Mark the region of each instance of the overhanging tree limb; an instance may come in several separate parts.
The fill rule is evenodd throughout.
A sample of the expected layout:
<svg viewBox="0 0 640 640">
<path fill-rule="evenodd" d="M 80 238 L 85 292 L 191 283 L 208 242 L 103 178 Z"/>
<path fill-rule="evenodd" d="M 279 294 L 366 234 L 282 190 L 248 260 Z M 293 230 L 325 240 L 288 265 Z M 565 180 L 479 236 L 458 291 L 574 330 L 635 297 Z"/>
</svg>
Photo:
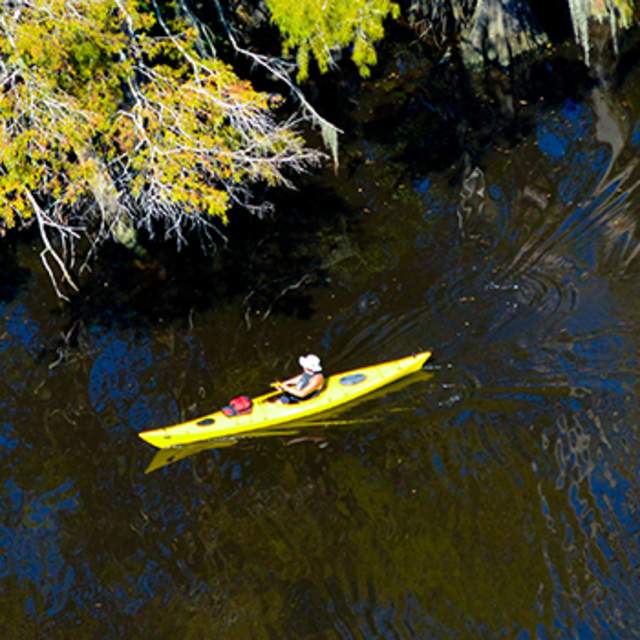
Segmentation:
<svg viewBox="0 0 640 640">
<path fill-rule="evenodd" d="M 186 229 L 197 228 L 206 239 L 211 239 L 233 205 L 243 206 L 255 214 L 269 210 L 269 204 L 253 198 L 255 184 L 292 186 L 290 172 L 301 172 L 320 162 L 325 154 L 307 147 L 298 131 L 299 117 L 278 123 L 269 108 L 269 95 L 257 91 L 198 43 L 194 28 L 178 15 L 167 21 L 150 13 L 142 0 L 15 0 L 0 5 L 0 224 L 4 227 L 38 225 L 44 247 L 42 259 L 59 295 L 66 299 L 58 284 L 76 288 L 71 272 L 74 259 L 74 245 L 83 235 L 89 240 L 89 256 L 102 241 L 112 238 L 130 245 L 131 233 L 140 228 L 152 234 L 161 226 L 166 237 L 184 243 Z"/>
<path fill-rule="evenodd" d="M 219 0 L 213 0 L 221 23 L 234 50 L 238 53 L 250 59 L 254 64 L 263 68 L 287 86 L 289 90 L 301 106 L 304 114 L 312 123 L 320 128 L 323 141 L 331 153 L 335 169 L 339 167 L 338 148 L 338 136 L 342 131 L 319 114 L 308 101 L 300 89 L 291 78 L 291 72 L 296 66 L 284 60 L 256 53 L 240 46 L 227 20 L 223 9 Z"/>
</svg>

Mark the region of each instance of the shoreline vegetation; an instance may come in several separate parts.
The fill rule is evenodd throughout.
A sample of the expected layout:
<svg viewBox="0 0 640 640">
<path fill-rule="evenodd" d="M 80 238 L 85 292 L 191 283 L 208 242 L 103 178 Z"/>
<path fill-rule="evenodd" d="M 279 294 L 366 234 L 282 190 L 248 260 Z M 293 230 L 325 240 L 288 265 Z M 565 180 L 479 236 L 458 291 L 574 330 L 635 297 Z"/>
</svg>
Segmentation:
<svg viewBox="0 0 640 640">
<path fill-rule="evenodd" d="M 195 237 L 208 246 L 227 241 L 227 222 L 241 209 L 260 218 L 274 214 L 274 187 L 296 187 L 296 176 L 339 163 L 338 141 L 345 124 L 332 122 L 330 99 L 323 95 L 323 77 L 347 77 L 353 101 L 364 78 L 375 78 L 378 56 L 390 39 L 401 37 L 416 44 L 435 66 L 454 66 L 466 74 L 470 92 L 480 100 L 497 98 L 507 116 L 515 110 L 513 89 L 521 68 L 552 55 L 572 39 L 579 47 L 583 64 L 594 82 L 606 84 L 614 72 L 626 32 L 637 24 L 640 10 L 631 0 L 420 0 L 397 2 L 390 0 L 264 0 L 260 2 L 101 0 L 14 0 L 0 9 L 2 91 L 0 98 L 0 235 L 30 229 L 37 231 L 41 259 L 58 297 L 68 301 L 101 247 L 112 240 L 142 257 L 145 238 L 186 244 Z M 314 145 L 308 141 L 314 128 L 322 141 Z"/>
</svg>

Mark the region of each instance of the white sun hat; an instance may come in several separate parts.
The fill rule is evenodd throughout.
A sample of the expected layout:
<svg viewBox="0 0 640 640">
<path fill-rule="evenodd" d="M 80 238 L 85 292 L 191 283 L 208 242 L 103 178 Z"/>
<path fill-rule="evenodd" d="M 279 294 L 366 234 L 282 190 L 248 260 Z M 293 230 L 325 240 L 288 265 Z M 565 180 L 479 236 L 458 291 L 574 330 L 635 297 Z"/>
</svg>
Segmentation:
<svg viewBox="0 0 640 640">
<path fill-rule="evenodd" d="M 317 373 L 322 371 L 322 367 L 320 359 L 317 355 L 313 354 L 309 354 L 305 356 L 300 356 L 299 361 L 300 366 L 304 369 Z"/>
</svg>

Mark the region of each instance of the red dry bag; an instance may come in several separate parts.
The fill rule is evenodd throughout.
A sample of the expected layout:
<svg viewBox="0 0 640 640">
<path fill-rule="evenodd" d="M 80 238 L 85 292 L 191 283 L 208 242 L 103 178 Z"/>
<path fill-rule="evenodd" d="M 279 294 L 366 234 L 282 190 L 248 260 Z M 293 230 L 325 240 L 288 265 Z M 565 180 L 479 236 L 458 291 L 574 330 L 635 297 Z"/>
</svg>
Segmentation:
<svg viewBox="0 0 640 640">
<path fill-rule="evenodd" d="M 229 417 L 251 413 L 252 407 L 252 402 L 250 397 L 246 395 L 241 395 L 230 400 L 228 406 L 223 407 L 222 411 L 224 415 Z"/>
</svg>

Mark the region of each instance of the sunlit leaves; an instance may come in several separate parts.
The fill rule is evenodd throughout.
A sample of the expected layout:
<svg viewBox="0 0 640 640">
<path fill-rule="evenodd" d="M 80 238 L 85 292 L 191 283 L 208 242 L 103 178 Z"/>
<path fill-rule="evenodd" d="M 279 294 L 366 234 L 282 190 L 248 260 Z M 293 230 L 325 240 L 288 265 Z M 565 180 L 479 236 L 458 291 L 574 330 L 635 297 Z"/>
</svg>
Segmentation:
<svg viewBox="0 0 640 640">
<path fill-rule="evenodd" d="M 11 226 L 32 216 L 35 206 L 44 229 L 83 229 L 100 241 L 124 219 L 151 230 L 157 220 L 179 237 L 181 226 L 215 217 L 224 221 L 232 204 L 250 205 L 252 183 L 279 184 L 286 181 L 284 169 L 301 170 L 320 155 L 308 150 L 290 125 L 277 125 L 270 114 L 267 95 L 256 91 L 219 60 L 203 56 L 196 29 L 176 14 L 160 16 L 141 0 L 21 0 L 0 7 L 0 56 L 3 81 L 0 97 L 0 224 Z"/>
<path fill-rule="evenodd" d="M 399 6 L 391 0 L 265 0 L 273 19 L 283 36 L 285 53 L 297 49 L 298 79 L 302 80 L 308 75 L 308 67 L 311 55 L 315 59 L 321 72 L 326 71 L 333 62 L 333 55 L 336 51 L 352 45 L 352 58 L 363 76 L 369 76 L 370 68 L 377 60 L 374 44 L 384 36 L 383 22 L 388 17 L 399 17 Z"/>
</svg>

